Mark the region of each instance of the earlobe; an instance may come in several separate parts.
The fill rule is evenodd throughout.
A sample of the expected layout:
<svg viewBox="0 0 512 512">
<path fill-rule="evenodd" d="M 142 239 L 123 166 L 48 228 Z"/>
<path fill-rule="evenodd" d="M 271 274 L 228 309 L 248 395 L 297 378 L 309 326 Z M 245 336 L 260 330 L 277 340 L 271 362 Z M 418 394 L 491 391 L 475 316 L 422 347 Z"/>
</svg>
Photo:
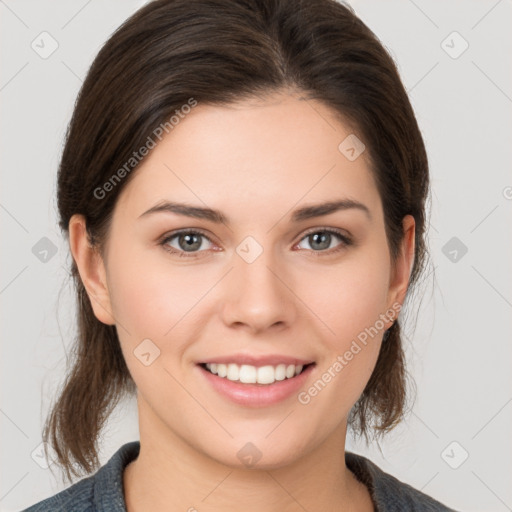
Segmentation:
<svg viewBox="0 0 512 512">
<path fill-rule="evenodd" d="M 404 234 L 400 251 L 392 275 L 389 291 L 390 306 L 396 303 L 403 304 L 407 291 L 408 286 L 414 263 L 415 255 L 415 219 L 411 215 L 407 215 L 403 218 L 402 225 Z"/>
<path fill-rule="evenodd" d="M 77 265 L 79 273 L 91 303 L 92 308 L 97 319 L 103 323 L 109 325 L 115 325 L 115 320 L 112 313 L 110 297 L 106 279 L 106 272 L 103 260 L 97 249 L 90 244 L 88 235 L 86 229 L 86 222 L 83 215 L 76 214 L 71 217 L 69 224 L 69 244 L 72 255 Z"/>
</svg>

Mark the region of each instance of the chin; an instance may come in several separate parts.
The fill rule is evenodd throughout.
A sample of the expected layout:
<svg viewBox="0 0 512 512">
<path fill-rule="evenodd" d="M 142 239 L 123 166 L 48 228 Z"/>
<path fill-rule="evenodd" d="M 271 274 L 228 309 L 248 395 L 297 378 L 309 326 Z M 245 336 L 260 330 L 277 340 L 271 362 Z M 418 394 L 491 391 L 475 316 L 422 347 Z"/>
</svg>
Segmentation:
<svg viewBox="0 0 512 512">
<path fill-rule="evenodd" d="M 212 451 L 210 447 L 206 447 L 205 454 L 219 463 L 234 469 L 265 470 L 272 470 L 284 467 L 296 461 L 304 454 L 297 447 L 300 443 L 288 436 L 288 443 L 284 446 L 281 440 L 271 439 L 265 439 L 266 434 L 255 437 L 253 442 L 247 434 L 241 438 L 233 439 L 223 445 L 219 443 L 217 446 L 218 450 Z"/>
</svg>

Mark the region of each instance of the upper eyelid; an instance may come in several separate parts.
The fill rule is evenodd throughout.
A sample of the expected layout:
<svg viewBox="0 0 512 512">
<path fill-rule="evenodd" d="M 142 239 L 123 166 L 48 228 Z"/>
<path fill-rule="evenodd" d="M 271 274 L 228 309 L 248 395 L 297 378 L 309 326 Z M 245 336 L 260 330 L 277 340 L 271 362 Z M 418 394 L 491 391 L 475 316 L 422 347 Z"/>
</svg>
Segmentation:
<svg viewBox="0 0 512 512">
<path fill-rule="evenodd" d="M 214 242 L 210 236 L 205 232 L 198 228 L 183 228 L 185 229 L 181 229 L 174 231 L 169 232 L 168 234 L 164 234 L 160 239 L 162 242 L 173 238 L 181 234 L 189 234 L 187 233 L 199 234 L 204 237 L 208 239 L 210 242 L 214 243 Z"/>
<path fill-rule="evenodd" d="M 340 228 L 326 227 L 322 227 L 318 228 L 314 227 L 306 230 L 306 231 L 302 237 L 301 240 L 306 236 L 307 236 L 313 233 L 319 232 L 323 232 L 323 231 L 332 233 L 336 234 L 340 236 L 344 236 L 348 238 L 352 238 L 352 236 L 345 230 Z"/>
</svg>

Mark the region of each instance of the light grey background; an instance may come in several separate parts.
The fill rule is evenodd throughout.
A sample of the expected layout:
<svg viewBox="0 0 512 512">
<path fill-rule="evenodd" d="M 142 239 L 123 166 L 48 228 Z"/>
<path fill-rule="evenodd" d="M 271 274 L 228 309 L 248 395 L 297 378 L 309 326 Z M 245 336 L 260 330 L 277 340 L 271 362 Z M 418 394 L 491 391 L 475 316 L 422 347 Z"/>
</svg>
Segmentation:
<svg viewBox="0 0 512 512">
<path fill-rule="evenodd" d="M 421 297 L 408 305 L 412 320 L 418 314 L 418 327 L 407 336 L 408 365 L 418 387 L 416 403 L 408 419 L 379 446 L 366 447 L 349 439 L 346 448 L 368 456 L 387 472 L 459 510 L 497 512 L 512 510 L 512 425 L 511 328 L 512 293 L 510 263 L 512 259 L 511 222 L 512 205 L 511 144 L 512 83 L 510 61 L 512 53 L 511 1 L 352 0 L 356 13 L 373 29 L 397 61 L 426 141 L 432 176 L 432 204 L 430 238 L 433 272 L 425 278 Z M 98 50 L 115 28 L 145 2 L 132 0 L 38 0 L 28 1 L 0 0 L 1 32 L 1 74 L 0 78 L 2 181 L 0 201 L 2 240 L 0 287 L 2 326 L 0 437 L 1 447 L 0 510 L 17 511 L 66 487 L 44 465 L 40 456 L 41 428 L 49 406 L 64 375 L 66 355 L 74 336 L 74 308 L 72 288 L 65 280 L 71 257 L 56 222 L 55 178 L 65 131 L 81 81 Z M 118 406 L 102 438 L 101 460 L 104 464 L 123 443 L 139 438 L 135 402 Z M 59 46 L 47 59 L 36 53 L 51 50 L 52 38 Z M 56 254 L 40 249 L 54 244 Z"/>
</svg>

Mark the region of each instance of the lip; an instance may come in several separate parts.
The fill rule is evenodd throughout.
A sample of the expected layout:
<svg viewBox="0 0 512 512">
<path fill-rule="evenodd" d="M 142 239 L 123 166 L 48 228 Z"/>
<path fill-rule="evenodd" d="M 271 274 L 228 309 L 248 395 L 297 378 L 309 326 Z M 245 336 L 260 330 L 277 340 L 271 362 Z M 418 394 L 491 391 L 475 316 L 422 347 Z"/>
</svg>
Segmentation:
<svg viewBox="0 0 512 512">
<path fill-rule="evenodd" d="M 281 381 L 276 381 L 272 384 L 253 384 L 241 383 L 238 381 L 231 381 L 226 378 L 218 377 L 199 364 L 195 366 L 209 385 L 223 397 L 238 405 L 255 408 L 267 407 L 278 403 L 297 395 L 299 391 L 305 384 L 316 365 L 312 364 L 307 367 L 298 375 L 292 378 Z"/>
<path fill-rule="evenodd" d="M 314 360 L 307 360 L 289 356 L 276 354 L 266 355 L 233 354 L 231 355 L 221 356 L 209 359 L 206 359 L 198 362 L 198 364 L 202 364 L 206 363 L 213 364 L 236 364 L 240 365 L 244 364 L 259 367 L 269 365 L 276 366 L 280 364 L 292 365 L 302 365 L 304 366 L 308 364 L 314 363 Z"/>
</svg>

